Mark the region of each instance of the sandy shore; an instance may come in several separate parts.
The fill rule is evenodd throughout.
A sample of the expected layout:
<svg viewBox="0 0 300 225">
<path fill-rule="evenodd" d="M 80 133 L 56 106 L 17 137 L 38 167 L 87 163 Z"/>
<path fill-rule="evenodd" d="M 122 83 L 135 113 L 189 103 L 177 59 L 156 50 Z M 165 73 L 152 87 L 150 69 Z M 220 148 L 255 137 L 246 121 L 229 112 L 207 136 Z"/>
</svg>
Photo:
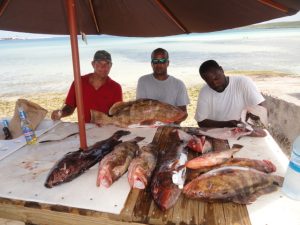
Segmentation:
<svg viewBox="0 0 300 225">
<path fill-rule="evenodd" d="M 300 134 L 300 127 L 299 123 L 300 119 L 296 118 L 298 113 L 300 116 L 299 106 L 300 108 L 300 94 L 299 90 L 300 84 L 300 76 L 293 76 L 277 73 L 265 71 L 251 72 L 231 72 L 229 71 L 225 74 L 234 75 L 244 74 L 252 78 L 260 90 L 267 97 L 269 109 L 270 128 L 271 134 L 277 136 L 276 139 L 280 144 L 282 148 L 284 148 L 286 153 L 289 154 L 290 144 L 295 137 L 295 136 Z M 38 104 L 48 110 L 47 118 L 49 118 L 52 111 L 61 107 L 64 101 L 66 93 L 46 93 L 46 94 L 22 96 L 4 97 L 0 97 L 0 118 L 12 116 L 14 111 L 15 103 L 18 98 L 25 98 Z M 188 92 L 190 99 L 190 104 L 188 107 L 188 118 L 180 125 L 185 126 L 198 126 L 194 118 L 199 90 L 203 83 L 199 76 L 199 83 L 194 86 L 188 88 Z M 128 90 L 124 90 L 124 101 L 135 100 L 135 89 Z M 62 120 L 66 121 L 77 121 L 77 114 L 73 115 Z M 287 105 L 289 108 L 289 115 L 287 112 Z"/>
</svg>

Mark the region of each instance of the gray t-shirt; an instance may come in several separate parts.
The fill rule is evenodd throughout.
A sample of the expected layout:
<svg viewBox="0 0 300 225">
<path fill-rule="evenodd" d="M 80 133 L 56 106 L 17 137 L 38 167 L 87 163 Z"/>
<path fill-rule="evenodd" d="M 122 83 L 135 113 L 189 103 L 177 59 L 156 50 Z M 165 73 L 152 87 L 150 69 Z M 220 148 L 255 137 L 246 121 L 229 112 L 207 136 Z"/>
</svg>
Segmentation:
<svg viewBox="0 0 300 225">
<path fill-rule="evenodd" d="M 155 78 L 152 74 L 141 76 L 138 81 L 136 96 L 136 99 L 146 98 L 147 99 L 153 99 L 170 104 L 176 106 L 184 106 L 190 103 L 186 88 L 184 83 L 180 80 L 174 77 L 169 75 L 167 79 L 162 81 Z"/>
</svg>

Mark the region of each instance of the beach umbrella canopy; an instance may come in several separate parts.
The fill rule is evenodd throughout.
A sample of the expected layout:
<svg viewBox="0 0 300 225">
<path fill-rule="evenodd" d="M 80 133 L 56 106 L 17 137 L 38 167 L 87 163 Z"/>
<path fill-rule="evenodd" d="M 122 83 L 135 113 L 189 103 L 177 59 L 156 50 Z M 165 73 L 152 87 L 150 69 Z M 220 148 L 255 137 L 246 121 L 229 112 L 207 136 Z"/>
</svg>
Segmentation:
<svg viewBox="0 0 300 225">
<path fill-rule="evenodd" d="M 80 146 L 83 150 L 87 147 L 83 111 L 83 105 L 81 89 L 80 69 L 78 48 L 77 35 L 81 33 L 88 34 L 105 34 L 123 36 L 148 37 L 163 36 L 188 33 L 210 32 L 215 31 L 239 27 L 287 16 L 297 13 L 300 9 L 300 0 L 0 0 L 0 30 L 49 34 L 70 34 L 75 85 L 79 127 L 80 133 Z"/>
<path fill-rule="evenodd" d="M 78 21 L 77 26 L 77 30 L 86 34 L 104 34 L 124 36 L 163 36 L 196 32 L 208 32 L 221 30 L 244 26 L 264 21 L 295 14 L 300 8 L 300 0 L 74 0 L 76 7 L 76 13 Z M 67 18 L 67 1 L 61 0 L 0 0 L 0 29 L 5 30 L 36 33 L 57 34 L 69 34 L 69 28 Z"/>
</svg>

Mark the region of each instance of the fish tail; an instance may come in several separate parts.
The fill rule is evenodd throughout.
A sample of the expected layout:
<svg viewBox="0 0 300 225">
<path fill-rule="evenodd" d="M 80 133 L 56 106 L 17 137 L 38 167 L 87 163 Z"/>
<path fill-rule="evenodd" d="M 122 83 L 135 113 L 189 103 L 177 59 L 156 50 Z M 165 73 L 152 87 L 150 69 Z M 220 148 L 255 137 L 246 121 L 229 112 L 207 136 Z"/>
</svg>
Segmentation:
<svg viewBox="0 0 300 225">
<path fill-rule="evenodd" d="M 265 166 L 265 168 L 264 166 L 265 170 L 269 173 L 274 172 L 276 171 L 276 167 L 271 161 L 267 160 L 263 160 L 263 162 Z"/>
<path fill-rule="evenodd" d="M 105 114 L 105 113 L 94 110 L 90 110 L 91 116 L 91 123 L 95 123 L 100 125 L 104 125 L 113 124 L 113 119 Z"/>
<path fill-rule="evenodd" d="M 277 185 L 281 187 L 282 187 L 283 181 L 284 181 L 284 177 L 276 175 L 273 175 L 273 184 Z"/>
<path fill-rule="evenodd" d="M 138 136 L 131 140 L 132 142 L 136 142 L 137 143 L 145 139 L 145 137 L 142 137 Z"/>
<path fill-rule="evenodd" d="M 123 130 L 119 130 L 115 132 L 112 136 L 112 138 L 118 140 L 119 139 L 123 136 L 129 135 L 131 132 L 129 131 Z"/>
</svg>

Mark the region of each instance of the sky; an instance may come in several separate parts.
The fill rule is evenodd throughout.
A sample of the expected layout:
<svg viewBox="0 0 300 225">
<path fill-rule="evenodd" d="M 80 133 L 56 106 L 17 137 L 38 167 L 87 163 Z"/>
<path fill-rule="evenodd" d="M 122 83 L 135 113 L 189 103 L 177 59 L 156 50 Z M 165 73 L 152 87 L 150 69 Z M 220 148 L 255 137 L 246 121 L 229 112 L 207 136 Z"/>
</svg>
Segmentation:
<svg viewBox="0 0 300 225">
<path fill-rule="evenodd" d="M 17 32 L 13 32 L 0 30 L 0 38 L 30 38 L 47 37 L 53 37 L 53 35 L 37 34 L 23 33 Z M 262 23 L 284 22 L 295 21 L 300 21 L 300 12 L 298 12 L 298 13 L 292 16 L 289 16 L 277 19 L 271 20 Z"/>
</svg>

